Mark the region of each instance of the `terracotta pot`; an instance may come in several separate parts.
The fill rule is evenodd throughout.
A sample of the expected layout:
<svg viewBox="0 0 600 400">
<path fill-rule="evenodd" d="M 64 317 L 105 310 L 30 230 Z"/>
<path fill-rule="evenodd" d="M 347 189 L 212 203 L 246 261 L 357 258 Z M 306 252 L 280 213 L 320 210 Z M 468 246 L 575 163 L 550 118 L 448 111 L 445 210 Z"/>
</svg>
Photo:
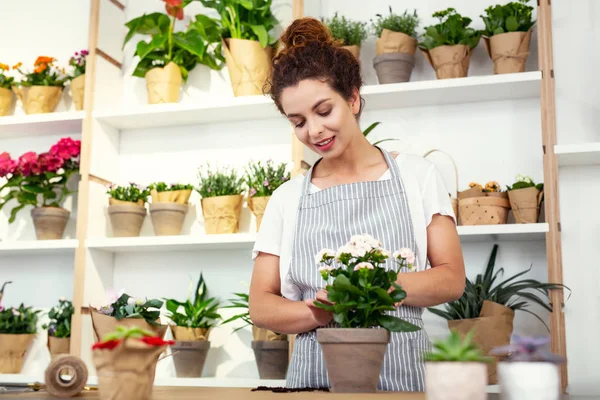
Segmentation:
<svg viewBox="0 0 600 400">
<path fill-rule="evenodd" d="M 13 87 L 13 90 L 22 102 L 26 114 L 30 114 L 49 113 L 54 112 L 62 96 L 62 87 L 52 86 L 29 86 L 27 87 Z"/>
<path fill-rule="evenodd" d="M 224 40 L 223 47 L 226 63 L 233 91 L 235 96 L 262 95 L 264 86 L 270 73 L 273 49 L 270 47 L 263 48 L 258 41 L 228 38 Z"/>
<path fill-rule="evenodd" d="M 270 196 L 263 196 L 261 197 L 249 197 L 247 201 L 249 207 L 255 216 L 256 220 L 256 231 L 259 231 L 263 216 L 265 212 L 268 203 L 270 199 Z"/>
<path fill-rule="evenodd" d="M 73 100 L 75 107 L 77 111 L 83 110 L 84 106 L 84 99 L 85 77 L 85 73 L 71 80 L 70 86 L 71 96 Z"/>
<path fill-rule="evenodd" d="M 173 345 L 171 346 L 176 374 L 177 377 L 201 377 L 210 346 L 210 342 L 205 340 L 203 341 L 178 341 Z"/>
<path fill-rule="evenodd" d="M 425 387 L 426 395 L 428 400 L 483 400 L 487 399 L 486 387 L 487 383 L 487 369 L 485 363 L 467 362 L 425 362 Z"/>
<path fill-rule="evenodd" d="M 65 229 L 67 223 L 69 218 L 70 212 L 63 208 L 57 207 L 39 207 L 31 210 L 31 215 L 33 220 L 36 236 L 38 240 L 57 240 L 62 239 Z"/>
<path fill-rule="evenodd" d="M 51 359 L 53 359 L 60 355 L 65 354 L 70 354 L 70 338 L 59 338 L 48 335 L 48 347 L 51 355 Z"/>
<path fill-rule="evenodd" d="M 151 203 L 149 206 L 153 227 L 155 234 L 159 236 L 176 235 L 180 235 L 184 221 L 189 208 L 189 206 L 184 204 L 168 203 Z"/>
<path fill-rule="evenodd" d="M 150 69 L 145 75 L 148 100 L 148 104 L 171 103 L 175 103 L 179 101 L 181 87 L 183 82 L 180 67 L 173 62 L 169 62 L 165 67 L 158 67 Z"/>
<path fill-rule="evenodd" d="M 27 352 L 36 335 L 34 334 L 0 334 L 0 373 L 5 374 L 16 374 L 20 373 Z"/>
<path fill-rule="evenodd" d="M 541 362 L 500 362 L 498 365 L 498 371 L 500 390 L 503 399 L 508 400 L 559 400 L 561 391 L 560 384 L 560 373 L 559 366 L 553 363 Z"/>
<path fill-rule="evenodd" d="M 508 32 L 483 38 L 486 49 L 494 64 L 494 74 L 515 73 L 524 72 L 527 59 L 529 54 L 529 50 L 532 32 L 532 27 L 526 32 Z"/>
<path fill-rule="evenodd" d="M 14 110 L 15 98 L 13 93 L 11 90 L 4 88 L 0 88 L 0 116 L 6 116 L 12 114 Z"/>
<path fill-rule="evenodd" d="M 261 341 L 253 340 L 252 344 L 259 373 L 260 379 L 285 379 L 289 362 L 289 343 L 287 340 Z"/>
<path fill-rule="evenodd" d="M 329 378 L 331 382 L 333 392 L 346 393 L 372 393 L 376 392 L 379 377 L 390 338 L 390 333 L 386 329 L 338 328 L 323 328 L 317 330 L 317 340 L 321 345 Z"/>
<path fill-rule="evenodd" d="M 135 237 L 140 235 L 141 230 L 146 214 L 146 207 L 131 203 L 128 204 L 117 204 L 108 206 L 108 212 L 112 227 L 113 237 Z"/>
<path fill-rule="evenodd" d="M 207 234 L 226 234 L 239 232 L 239 222 L 241 215 L 241 211 L 243 200 L 243 195 L 232 195 L 230 196 L 222 196 L 210 197 L 201 199 L 202 212 L 205 222 L 205 230 Z"/>
<path fill-rule="evenodd" d="M 414 55 L 399 52 L 397 53 L 387 53 L 377 56 L 373 60 L 373 66 L 376 71 L 379 83 L 382 84 L 409 82 L 415 63 Z"/>
<path fill-rule="evenodd" d="M 351 45 L 353 46 L 342 46 L 342 48 L 349 50 L 354 56 L 357 60 L 360 60 L 360 51 L 361 47 L 356 45 Z"/>
<path fill-rule="evenodd" d="M 141 318 L 126 318 L 118 321 L 116 318 L 102 314 L 94 309 L 90 309 L 90 312 L 94 333 L 97 340 L 101 339 L 107 334 L 115 331 L 117 326 L 123 326 L 127 327 L 136 326 L 149 331 L 153 332 L 163 338 L 168 328 L 168 325 L 152 325 Z M 160 319 L 155 322 L 160 323 Z"/>
</svg>

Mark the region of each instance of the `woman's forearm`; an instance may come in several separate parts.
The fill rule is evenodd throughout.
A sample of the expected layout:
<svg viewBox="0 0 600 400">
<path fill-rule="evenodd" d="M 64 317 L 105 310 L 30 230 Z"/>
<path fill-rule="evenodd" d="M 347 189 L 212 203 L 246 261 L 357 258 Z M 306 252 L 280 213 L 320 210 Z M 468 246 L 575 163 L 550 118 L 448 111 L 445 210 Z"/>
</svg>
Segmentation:
<svg viewBox="0 0 600 400">
<path fill-rule="evenodd" d="M 443 265 L 423 271 L 407 273 L 399 273 L 397 283 L 406 291 L 407 295 L 402 304 L 419 307 L 431 307 L 458 299 L 464 292 L 465 283 L 464 272 L 461 271 L 462 267 L 454 267 L 447 265 Z"/>
<path fill-rule="evenodd" d="M 250 317 L 255 326 L 273 331 L 279 333 L 292 334 L 296 334 L 309 331 L 319 326 L 308 306 L 303 301 L 293 301 L 271 293 L 264 293 L 253 293 L 250 297 L 249 305 Z"/>
</svg>

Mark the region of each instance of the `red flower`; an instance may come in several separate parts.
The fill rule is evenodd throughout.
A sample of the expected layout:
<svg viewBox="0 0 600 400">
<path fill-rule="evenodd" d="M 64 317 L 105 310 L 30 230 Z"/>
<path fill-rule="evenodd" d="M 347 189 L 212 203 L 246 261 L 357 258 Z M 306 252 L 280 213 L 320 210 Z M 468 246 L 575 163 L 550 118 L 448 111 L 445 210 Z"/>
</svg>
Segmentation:
<svg viewBox="0 0 600 400">
<path fill-rule="evenodd" d="M 5 152 L 0 154 L 0 177 L 4 177 L 9 174 L 13 174 L 18 164 L 16 160 L 12 160 L 9 153 Z"/>
<path fill-rule="evenodd" d="M 20 157 L 18 161 L 18 169 L 24 176 L 28 176 L 32 174 L 38 174 L 41 172 L 41 168 L 38 162 L 38 158 L 36 152 L 27 152 Z"/>
<path fill-rule="evenodd" d="M 55 172 L 64 165 L 64 159 L 57 155 L 46 152 L 48 153 L 43 153 L 39 155 L 38 159 L 38 163 L 40 164 L 41 169 L 45 172 Z"/>
<path fill-rule="evenodd" d="M 182 20 L 184 16 L 183 9 L 183 0 L 164 0 L 166 4 L 165 7 L 168 14 L 169 15 L 175 17 L 180 20 Z"/>
<path fill-rule="evenodd" d="M 166 341 L 161 338 L 157 336 L 148 336 L 150 337 L 145 337 L 141 338 L 141 341 L 149 345 L 156 346 L 171 345 L 176 343 L 173 341 Z"/>
<path fill-rule="evenodd" d="M 63 138 L 56 144 L 51 147 L 50 152 L 51 154 L 56 155 L 64 159 L 68 159 L 76 157 L 80 154 L 81 141 L 77 140 L 73 140 L 70 138 Z"/>
<path fill-rule="evenodd" d="M 93 345 L 92 350 L 99 349 L 106 349 L 111 350 L 118 346 L 119 345 L 121 341 L 113 339 L 105 342 L 98 342 Z"/>
</svg>

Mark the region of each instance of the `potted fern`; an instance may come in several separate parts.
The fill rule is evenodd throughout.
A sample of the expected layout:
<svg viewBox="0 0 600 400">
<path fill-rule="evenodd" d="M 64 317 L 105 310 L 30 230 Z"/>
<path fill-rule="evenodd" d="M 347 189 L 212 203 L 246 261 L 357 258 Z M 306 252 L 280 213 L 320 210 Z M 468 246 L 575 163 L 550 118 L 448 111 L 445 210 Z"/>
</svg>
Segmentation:
<svg viewBox="0 0 600 400">
<path fill-rule="evenodd" d="M 523 175 L 517 175 L 515 183 L 511 186 L 507 186 L 508 194 L 512 211 L 515 218 L 515 223 L 536 223 L 539 217 L 541 204 L 543 200 L 543 183 L 535 184 L 531 177 Z"/>
<path fill-rule="evenodd" d="M 373 60 L 373 65 L 376 71 L 378 78 L 380 84 L 404 82 L 409 81 L 415 62 L 414 56 L 417 45 L 417 35 L 416 30 L 419 24 L 419 18 L 416 10 L 411 13 L 405 10 L 403 14 L 394 14 L 390 5 L 388 16 L 384 17 L 380 14 L 376 14 L 377 19 L 374 23 L 372 20 L 372 29 L 378 38 L 376 41 L 376 56 Z"/>
<path fill-rule="evenodd" d="M 247 185 L 249 189 L 247 202 L 249 207 L 252 211 L 256 218 L 256 231 L 260 229 L 261 222 L 269 200 L 274 191 L 285 182 L 290 179 L 290 174 L 286 170 L 286 163 L 280 163 L 277 167 L 271 159 L 263 163 L 262 161 L 255 162 L 251 162 L 247 165 L 245 177 Z"/>
<path fill-rule="evenodd" d="M 549 301 L 549 291 L 561 289 L 566 286 L 561 284 L 545 283 L 532 279 L 517 279 L 529 272 L 530 268 L 501 281 L 504 269 L 495 270 L 498 247 L 496 243 L 493 248 L 484 274 L 478 274 L 474 281 L 466 278 L 465 292 L 458 300 L 445 304 L 444 309 L 428 308 L 429 311 L 447 320 L 448 327 L 459 332 L 464 336 L 470 331 L 474 332 L 473 341 L 488 355 L 493 348 L 509 344 L 512 332 L 515 311 L 521 311 L 530 314 L 539 320 L 548 328 L 543 320 L 534 312 L 528 309 L 531 304 L 535 304 L 550 312 L 552 311 Z M 490 384 L 495 384 L 497 380 L 496 371 L 496 362 L 489 364 L 488 375 Z"/>
<path fill-rule="evenodd" d="M 71 324 L 72 317 L 74 310 L 72 302 L 60 297 L 58 305 L 53 307 L 48 314 L 50 320 L 48 324 L 42 325 L 43 329 L 47 329 L 48 335 L 48 346 L 52 359 L 61 354 L 69 354 L 70 350 Z"/>
<path fill-rule="evenodd" d="M 112 228 L 112 233 L 114 237 L 132 237 L 139 236 L 146 214 L 145 204 L 149 193 L 148 189 L 131 182 L 128 186 L 111 185 L 107 190 L 109 197 L 108 213 Z"/>
<path fill-rule="evenodd" d="M 165 299 L 168 312 L 167 317 L 174 323 L 169 327 L 176 342 L 172 346 L 174 363 L 177 377 L 201 377 L 208 352 L 210 348 L 209 334 L 211 329 L 216 326 L 221 317 L 218 313 L 220 303 L 217 299 L 208 297 L 208 289 L 201 273 L 195 286 L 195 290 L 184 303 L 175 299 Z"/>
<path fill-rule="evenodd" d="M 524 72 L 526 61 L 528 57 L 532 31 L 535 21 L 532 17 L 533 7 L 527 5 L 530 0 L 520 0 L 501 5 L 491 6 L 485 9 L 486 15 L 481 17 L 485 24 L 483 35 L 484 43 L 488 53 L 494 64 L 494 74 L 513 73 Z"/>
<path fill-rule="evenodd" d="M 7 75 L 6 72 L 10 70 L 9 66 L 0 62 L 0 116 L 6 116 L 12 113 L 14 108 L 14 96 L 12 90 L 14 83 L 14 77 Z"/>
<path fill-rule="evenodd" d="M 342 47 L 350 51 L 358 61 L 360 58 L 360 50 L 362 43 L 368 36 L 367 26 L 366 22 L 352 20 L 348 19 L 344 16 L 339 17 L 337 11 L 332 18 L 323 20 L 324 23 L 328 28 L 333 38 L 341 43 Z"/>
<path fill-rule="evenodd" d="M 193 185 L 176 183 L 174 184 L 167 184 L 164 182 L 157 182 L 149 185 L 150 193 L 152 200 L 149 206 L 153 227 L 155 234 L 159 236 L 170 235 L 177 235 L 181 233 L 182 227 L 189 208 L 188 201 L 193 189 Z"/>
<path fill-rule="evenodd" d="M 486 364 L 490 362 L 490 358 L 485 356 L 473 341 L 473 332 L 467 333 L 463 339 L 457 331 L 452 330 L 448 338 L 433 343 L 434 351 L 424 351 L 425 371 L 425 392 L 428 400 L 483 400 L 487 398 L 486 386 L 487 382 Z"/>
<path fill-rule="evenodd" d="M 476 47 L 481 36 L 481 32 L 469 27 L 472 20 L 459 14 L 454 8 L 448 8 L 445 10 L 436 12 L 432 16 L 439 19 L 439 23 L 426 27 L 422 42 L 418 45 L 436 72 L 437 79 L 442 79 L 464 77 L 468 76 L 468 71 L 472 49 Z"/>
</svg>

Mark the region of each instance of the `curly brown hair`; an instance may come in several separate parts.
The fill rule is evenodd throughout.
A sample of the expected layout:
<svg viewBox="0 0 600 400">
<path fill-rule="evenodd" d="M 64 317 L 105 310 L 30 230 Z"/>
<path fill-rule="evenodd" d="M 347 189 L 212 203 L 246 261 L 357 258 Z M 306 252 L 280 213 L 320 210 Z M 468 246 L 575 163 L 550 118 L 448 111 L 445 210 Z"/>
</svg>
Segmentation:
<svg viewBox="0 0 600 400">
<path fill-rule="evenodd" d="M 270 77 L 265 85 L 264 92 L 270 95 L 281 113 L 285 114 L 281 104 L 281 94 L 285 88 L 297 85 L 301 81 L 307 79 L 317 79 L 326 81 L 331 87 L 345 99 L 350 99 L 355 88 L 360 90 L 362 83 L 360 64 L 350 51 L 340 47 L 341 43 L 334 40 L 326 26 L 317 19 L 306 17 L 294 20 L 281 36 L 280 40 L 284 47 L 273 59 L 273 66 Z"/>
</svg>

